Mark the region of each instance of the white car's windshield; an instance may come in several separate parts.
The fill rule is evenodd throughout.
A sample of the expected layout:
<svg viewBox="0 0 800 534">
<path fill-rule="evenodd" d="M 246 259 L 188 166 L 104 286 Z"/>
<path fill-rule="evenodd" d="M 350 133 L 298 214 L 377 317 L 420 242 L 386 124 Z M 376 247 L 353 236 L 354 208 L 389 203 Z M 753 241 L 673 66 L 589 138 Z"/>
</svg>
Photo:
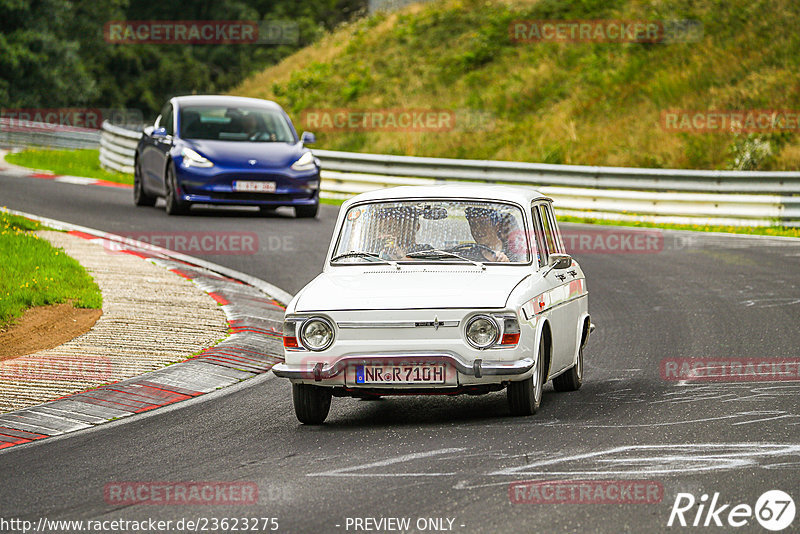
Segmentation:
<svg viewBox="0 0 800 534">
<path fill-rule="evenodd" d="M 531 245 L 526 234 L 522 211 L 517 206 L 496 202 L 449 200 L 415 200 L 371 203 L 351 207 L 346 214 L 336 247 L 331 259 L 332 263 L 440 262 L 457 262 L 514 264 L 529 263 L 531 255 Z"/>
</svg>

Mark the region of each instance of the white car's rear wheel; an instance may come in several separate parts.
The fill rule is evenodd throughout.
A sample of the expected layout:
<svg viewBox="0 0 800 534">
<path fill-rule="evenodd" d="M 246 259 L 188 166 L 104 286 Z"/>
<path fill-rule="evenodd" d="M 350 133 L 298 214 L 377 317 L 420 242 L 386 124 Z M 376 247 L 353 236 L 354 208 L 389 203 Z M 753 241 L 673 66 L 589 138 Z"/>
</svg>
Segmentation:
<svg viewBox="0 0 800 534">
<path fill-rule="evenodd" d="M 583 347 L 580 347 L 576 364 L 566 372 L 553 379 L 553 385 L 555 390 L 559 392 L 574 391 L 578 390 L 582 386 L 583 368 Z"/>
<path fill-rule="evenodd" d="M 540 407 L 546 370 L 544 365 L 546 357 L 544 337 L 539 342 L 539 353 L 534 367 L 534 371 L 531 377 L 522 381 L 510 382 L 507 388 L 507 397 L 512 415 L 519 416 L 523 416 L 535 414 Z"/>
<path fill-rule="evenodd" d="M 302 423 L 316 425 L 321 424 L 325 421 L 330 409 L 332 395 L 331 388 L 315 386 L 309 384 L 295 383 L 293 386 L 293 402 L 297 418 Z"/>
</svg>

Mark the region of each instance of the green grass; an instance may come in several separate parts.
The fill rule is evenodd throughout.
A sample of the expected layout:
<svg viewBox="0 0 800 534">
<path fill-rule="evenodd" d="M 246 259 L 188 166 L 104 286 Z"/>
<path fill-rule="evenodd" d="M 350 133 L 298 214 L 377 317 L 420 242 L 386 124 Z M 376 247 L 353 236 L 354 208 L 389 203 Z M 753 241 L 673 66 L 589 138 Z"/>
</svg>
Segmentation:
<svg viewBox="0 0 800 534">
<path fill-rule="evenodd" d="M 30 168 L 51 171 L 56 174 L 94 178 L 117 183 L 133 184 L 133 175 L 108 171 L 100 167 L 99 160 L 99 150 L 89 149 L 71 150 L 29 149 L 20 152 L 7 155 L 5 159 L 10 163 Z"/>
<path fill-rule="evenodd" d="M 407 7 L 395 13 L 378 13 L 342 27 L 284 61 L 246 79 L 231 94 L 275 100 L 289 112 L 299 130 L 314 130 L 303 122 L 303 112 L 317 110 L 439 109 L 455 112 L 456 127 L 450 130 L 425 132 L 317 131 L 318 148 L 373 153 L 594 165 L 670 168 L 724 169 L 737 165 L 758 170 L 792 170 L 800 168 L 800 137 L 797 133 L 736 136 L 732 133 L 682 133 L 667 131 L 662 125 L 662 110 L 701 110 L 800 109 L 800 84 L 796 83 L 800 64 L 800 3 L 794 0 L 663 0 L 655 3 L 633 0 L 442 0 Z M 703 36 L 696 41 L 667 44 L 629 43 L 516 43 L 509 38 L 509 24 L 517 20 L 575 20 L 580 19 L 664 20 L 691 19 L 703 24 Z"/>
<path fill-rule="evenodd" d="M 70 302 L 76 307 L 99 309 L 102 305 L 102 296 L 99 288 L 92 278 L 77 261 L 65 254 L 63 249 L 53 247 L 49 242 L 38 237 L 33 231 L 40 229 L 40 223 L 0 211 L 0 258 L 4 258 L 0 266 L 0 328 L 7 325 L 30 307 Z"/>
<path fill-rule="evenodd" d="M 324 198 L 320 198 L 320 203 L 323 204 L 333 205 L 340 206 L 347 200 L 345 199 L 340 199 Z"/>
</svg>

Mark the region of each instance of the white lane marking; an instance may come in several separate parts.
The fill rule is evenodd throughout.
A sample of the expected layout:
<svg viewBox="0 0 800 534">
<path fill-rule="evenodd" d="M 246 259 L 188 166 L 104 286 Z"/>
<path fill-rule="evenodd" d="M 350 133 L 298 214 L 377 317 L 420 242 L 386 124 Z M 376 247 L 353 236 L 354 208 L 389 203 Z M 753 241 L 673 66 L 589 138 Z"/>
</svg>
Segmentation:
<svg viewBox="0 0 800 534">
<path fill-rule="evenodd" d="M 580 428 L 644 428 L 693 424 L 742 418 L 756 416 L 763 416 L 761 418 L 731 423 L 731 425 L 740 425 L 767 421 L 784 418 L 800 418 L 800 415 L 792 414 L 782 411 L 746 411 L 736 413 L 704 418 L 680 420 L 681 421 L 669 421 L 654 423 L 628 424 L 595 424 L 580 422 L 563 422 L 559 420 L 545 421 L 539 423 L 543 426 L 577 426 Z"/>
<path fill-rule="evenodd" d="M 362 477 L 381 477 L 424 476 L 444 476 L 453 475 L 457 473 L 433 473 L 429 472 L 417 473 L 354 473 L 357 471 L 403 463 L 414 460 L 440 455 L 464 451 L 466 448 L 446 448 L 429 451 L 408 454 L 382 460 L 366 464 L 336 469 L 318 473 L 309 473 L 305 476 Z"/>
<path fill-rule="evenodd" d="M 800 303 L 800 298 L 796 297 L 774 297 L 770 298 L 750 299 L 739 302 L 739 304 L 745 307 L 768 308 L 772 307 L 792 305 Z"/>
<path fill-rule="evenodd" d="M 538 460 L 523 466 L 505 468 L 488 473 L 489 476 L 507 475 L 514 476 L 560 475 L 566 476 L 642 476 L 684 474 L 691 472 L 708 472 L 758 466 L 769 469 L 770 465 L 761 462 L 782 456 L 786 465 L 785 456 L 800 457 L 800 444 L 733 443 L 713 444 L 687 444 L 621 446 L 599 451 Z M 559 469 L 551 469 L 559 465 L 565 465 Z M 787 462 L 791 465 L 797 462 Z"/>
<path fill-rule="evenodd" d="M 800 418 L 799 415 L 784 413 L 786 412 L 775 412 L 775 415 L 770 417 L 765 417 L 760 419 L 756 419 L 748 421 L 743 421 L 732 423 L 732 427 L 733 426 L 756 423 L 770 421 L 779 419 L 790 418 Z M 753 414 L 758 413 L 756 412 L 752 412 Z M 769 413 L 766 411 L 765 415 Z"/>
<path fill-rule="evenodd" d="M 673 404 L 700 402 L 707 402 L 711 400 L 722 400 L 722 402 L 739 402 L 747 400 L 772 400 L 779 396 L 796 396 L 800 387 L 800 382 L 786 382 L 779 384 L 772 384 L 758 385 L 730 382 L 732 383 L 698 384 L 690 384 L 695 387 L 678 391 L 668 391 L 664 393 L 665 399 L 651 400 L 650 404 L 668 403 Z"/>
<path fill-rule="evenodd" d="M 532 477 L 555 476 L 572 478 L 590 476 L 594 478 L 656 476 L 673 476 L 709 472 L 759 468 L 770 470 L 800 467 L 800 444 L 746 443 L 726 443 L 646 445 L 621 446 L 592 452 L 568 455 L 543 455 L 539 453 L 494 456 L 501 461 L 524 460 L 525 465 L 504 468 L 483 472 L 446 472 L 362 473 L 358 471 L 409 462 L 419 459 L 461 452 L 462 448 L 451 448 L 403 455 L 362 465 L 342 468 L 320 473 L 310 473 L 305 476 L 370 477 L 419 477 L 464 475 L 482 477 Z M 462 479 L 454 485 L 455 490 L 502 485 L 509 482 L 495 482 L 473 485 Z M 537 454 L 541 457 L 529 462 Z"/>
<path fill-rule="evenodd" d="M 63 175 L 65 176 L 55 176 L 54 181 L 58 182 L 75 184 L 82 185 L 89 185 L 93 184 L 97 182 L 97 180 L 93 178 L 89 178 L 73 176 Z"/>
</svg>

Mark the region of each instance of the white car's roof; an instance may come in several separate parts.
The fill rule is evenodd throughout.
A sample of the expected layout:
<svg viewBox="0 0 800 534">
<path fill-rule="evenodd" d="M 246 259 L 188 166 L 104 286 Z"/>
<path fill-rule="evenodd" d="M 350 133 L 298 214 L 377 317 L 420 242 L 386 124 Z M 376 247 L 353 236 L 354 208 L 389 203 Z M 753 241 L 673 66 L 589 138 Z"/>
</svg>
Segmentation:
<svg viewBox="0 0 800 534">
<path fill-rule="evenodd" d="M 530 187 L 485 184 L 481 183 L 472 184 L 468 183 L 451 183 L 442 185 L 420 186 L 404 186 L 381 189 L 360 194 L 348 200 L 342 207 L 346 207 L 357 202 L 401 199 L 412 198 L 456 198 L 513 202 L 525 206 L 538 199 L 550 199 L 536 190 Z"/>
</svg>

